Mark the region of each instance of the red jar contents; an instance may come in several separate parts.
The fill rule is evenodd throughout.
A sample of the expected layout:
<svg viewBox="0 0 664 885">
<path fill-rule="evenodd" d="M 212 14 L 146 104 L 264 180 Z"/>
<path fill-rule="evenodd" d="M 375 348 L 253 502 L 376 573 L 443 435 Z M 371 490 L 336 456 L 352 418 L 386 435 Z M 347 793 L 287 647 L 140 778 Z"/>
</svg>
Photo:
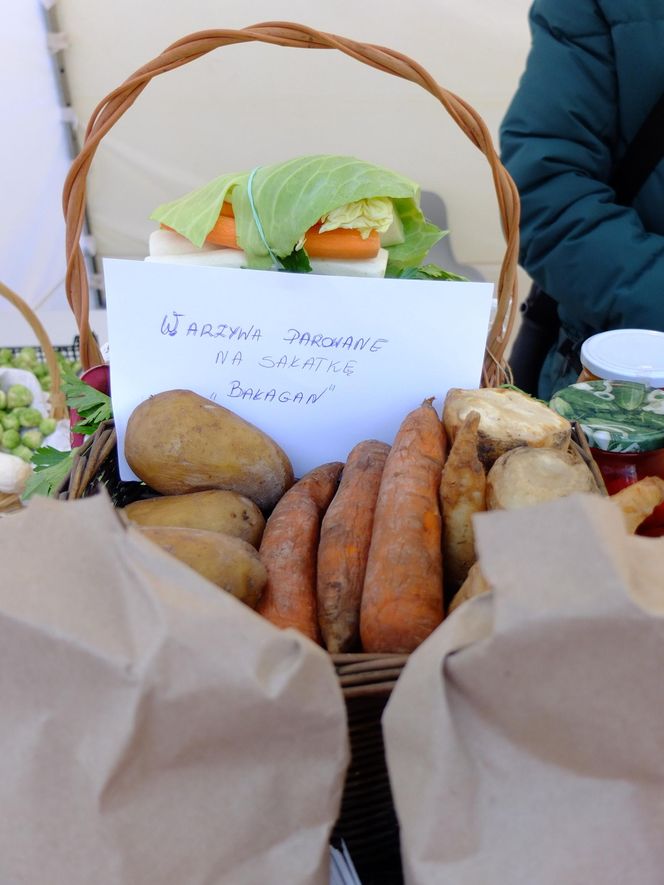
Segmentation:
<svg viewBox="0 0 664 885">
<path fill-rule="evenodd" d="M 614 494 L 630 484 L 648 476 L 658 476 L 664 479 L 664 449 L 640 453 L 613 453 L 591 447 L 592 454 L 600 470 L 609 494 Z M 664 504 L 656 508 L 637 530 L 637 534 L 655 537 L 664 536 Z"/>
<path fill-rule="evenodd" d="M 664 391 L 639 382 L 620 380 L 595 380 L 580 382 L 557 392 L 551 401 L 551 408 L 571 421 L 576 421 L 582 428 L 610 495 L 645 477 L 657 476 L 664 480 Z M 658 537 L 664 535 L 664 505 L 658 507 L 638 528 L 638 534 Z"/>
</svg>

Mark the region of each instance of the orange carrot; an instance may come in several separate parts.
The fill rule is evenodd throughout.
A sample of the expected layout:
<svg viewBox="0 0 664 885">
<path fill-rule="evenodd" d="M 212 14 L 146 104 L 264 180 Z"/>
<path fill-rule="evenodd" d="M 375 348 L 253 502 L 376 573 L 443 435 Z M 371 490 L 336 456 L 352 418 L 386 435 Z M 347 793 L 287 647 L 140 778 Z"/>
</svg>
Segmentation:
<svg viewBox="0 0 664 885">
<path fill-rule="evenodd" d="M 206 241 L 214 245 L 224 246 L 228 248 L 241 249 L 237 243 L 236 227 L 233 208 L 231 203 L 224 201 L 220 214 L 215 225 L 206 237 Z M 175 229 L 165 224 L 161 223 L 160 228 L 173 231 Z"/>
<path fill-rule="evenodd" d="M 320 642 L 316 600 L 316 562 L 321 520 L 336 491 L 343 466 L 342 462 L 332 462 L 313 469 L 292 486 L 278 502 L 267 522 L 259 550 L 259 556 L 267 571 L 268 579 L 257 611 L 279 628 L 294 627 L 314 641 Z"/>
<path fill-rule="evenodd" d="M 365 440 L 356 445 L 349 454 L 343 470 L 339 487 L 323 519 L 318 550 L 317 598 L 318 602 L 318 619 L 325 646 L 330 653 L 354 651 L 359 648 L 359 620 L 361 596 L 374 518 L 374 513 L 381 477 L 390 446 L 376 440 Z"/>
<path fill-rule="evenodd" d="M 320 222 L 306 230 L 304 245 L 307 255 L 312 258 L 320 258 L 362 260 L 376 257 L 380 248 L 380 237 L 376 231 L 372 230 L 367 237 L 363 238 L 358 230 L 341 228 L 320 233 Z M 236 226 L 232 204 L 225 201 L 215 224 L 206 237 L 206 242 L 225 248 L 239 249 Z M 174 230 L 167 225 L 160 224 L 163 229 Z"/>
<path fill-rule="evenodd" d="M 408 653 L 415 649 L 443 620 L 441 517 L 438 494 L 446 447 L 446 440 L 442 424 L 431 402 L 427 400 L 405 418 L 400 427 L 385 465 L 377 501 L 362 598 L 360 624 L 361 640 L 365 652 Z"/>
<path fill-rule="evenodd" d="M 380 238 L 378 232 L 372 231 L 364 240 L 358 230 L 341 228 L 320 233 L 318 224 L 306 231 L 304 247 L 309 257 L 314 258 L 349 259 L 361 260 L 376 257 L 380 248 Z"/>
<path fill-rule="evenodd" d="M 320 224 L 312 226 L 306 233 L 304 247 L 309 257 L 316 258 L 351 259 L 360 260 L 375 257 L 380 249 L 380 238 L 377 232 L 373 230 L 364 240 L 358 230 L 341 228 L 320 233 Z M 232 205 L 224 201 L 219 218 L 206 238 L 206 242 L 219 246 L 238 249 L 236 228 Z"/>
<path fill-rule="evenodd" d="M 238 249 L 240 248 L 237 242 L 236 227 L 235 217 L 231 215 L 220 214 L 214 226 L 207 236 L 205 241 L 211 244 L 229 248 Z"/>
</svg>

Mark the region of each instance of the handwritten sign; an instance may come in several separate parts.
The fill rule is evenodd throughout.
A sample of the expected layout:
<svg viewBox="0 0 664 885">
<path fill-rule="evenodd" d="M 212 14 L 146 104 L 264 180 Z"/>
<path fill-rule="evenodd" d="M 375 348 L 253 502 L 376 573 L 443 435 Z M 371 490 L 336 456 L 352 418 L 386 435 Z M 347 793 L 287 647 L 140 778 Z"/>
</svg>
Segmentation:
<svg viewBox="0 0 664 885">
<path fill-rule="evenodd" d="M 350 449 L 362 439 L 375 438 L 391 443 L 404 416 L 430 396 L 439 410 L 448 388 L 479 386 L 493 290 L 492 284 L 354 278 L 176 265 L 109 259 L 104 261 L 109 335 L 112 395 L 122 479 L 135 479 L 123 456 L 126 423 L 133 409 L 152 394 L 169 389 L 190 389 L 230 409 L 271 435 L 289 454 L 297 477 L 322 462 L 345 460 Z"/>
</svg>

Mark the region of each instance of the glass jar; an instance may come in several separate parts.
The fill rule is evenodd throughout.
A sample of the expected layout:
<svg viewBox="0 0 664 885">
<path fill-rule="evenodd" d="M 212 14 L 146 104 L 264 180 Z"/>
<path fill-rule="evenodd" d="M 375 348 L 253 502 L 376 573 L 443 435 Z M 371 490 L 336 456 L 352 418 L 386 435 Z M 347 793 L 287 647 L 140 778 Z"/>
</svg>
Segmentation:
<svg viewBox="0 0 664 885">
<path fill-rule="evenodd" d="M 578 381 L 598 380 L 620 380 L 638 382 L 656 388 L 664 388 L 664 333 L 652 330 L 634 329 L 618 329 L 596 334 L 583 342 L 580 357 L 583 368 Z"/>
<path fill-rule="evenodd" d="M 658 476 L 664 479 L 664 391 L 638 382 L 596 380 L 579 382 L 556 393 L 550 403 L 551 407 L 569 420 L 578 422 L 585 433 L 594 458 L 600 470 L 609 494 L 613 494 L 628 485 L 647 476 Z M 664 537 L 664 505 L 660 505 L 639 527 L 638 534 Z"/>
<path fill-rule="evenodd" d="M 613 453 L 600 450 L 592 449 L 593 455 L 602 475 L 609 495 L 616 493 L 628 485 L 645 477 L 655 475 L 664 479 L 664 448 L 647 453 Z M 650 516 L 639 526 L 638 534 L 648 535 L 658 537 L 664 535 L 664 504 L 656 508 Z"/>
</svg>

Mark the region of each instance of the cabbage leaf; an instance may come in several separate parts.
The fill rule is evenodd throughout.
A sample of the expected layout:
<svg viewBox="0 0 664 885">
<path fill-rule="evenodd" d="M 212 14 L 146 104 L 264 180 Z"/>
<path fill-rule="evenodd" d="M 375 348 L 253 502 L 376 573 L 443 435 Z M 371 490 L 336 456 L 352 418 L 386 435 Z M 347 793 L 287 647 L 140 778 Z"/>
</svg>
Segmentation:
<svg viewBox="0 0 664 885">
<path fill-rule="evenodd" d="M 199 248 L 217 220 L 224 200 L 231 201 L 235 215 L 238 245 L 246 252 L 249 268 L 266 269 L 274 265 L 270 250 L 277 259 L 285 259 L 293 253 L 305 232 L 328 212 L 355 201 L 376 197 L 390 197 L 403 224 L 405 242 L 387 247 L 389 254 L 388 268 L 394 272 L 421 264 L 428 251 L 445 234 L 437 226 L 427 221 L 420 209 L 420 188 L 415 182 L 395 172 L 351 157 L 332 155 L 309 155 L 274 165 L 257 168 L 252 181 L 253 201 L 269 250 L 262 238 L 252 210 L 248 189 L 250 173 L 222 175 L 206 185 L 174 201 L 158 207 L 149 217 L 177 231 Z"/>
</svg>

